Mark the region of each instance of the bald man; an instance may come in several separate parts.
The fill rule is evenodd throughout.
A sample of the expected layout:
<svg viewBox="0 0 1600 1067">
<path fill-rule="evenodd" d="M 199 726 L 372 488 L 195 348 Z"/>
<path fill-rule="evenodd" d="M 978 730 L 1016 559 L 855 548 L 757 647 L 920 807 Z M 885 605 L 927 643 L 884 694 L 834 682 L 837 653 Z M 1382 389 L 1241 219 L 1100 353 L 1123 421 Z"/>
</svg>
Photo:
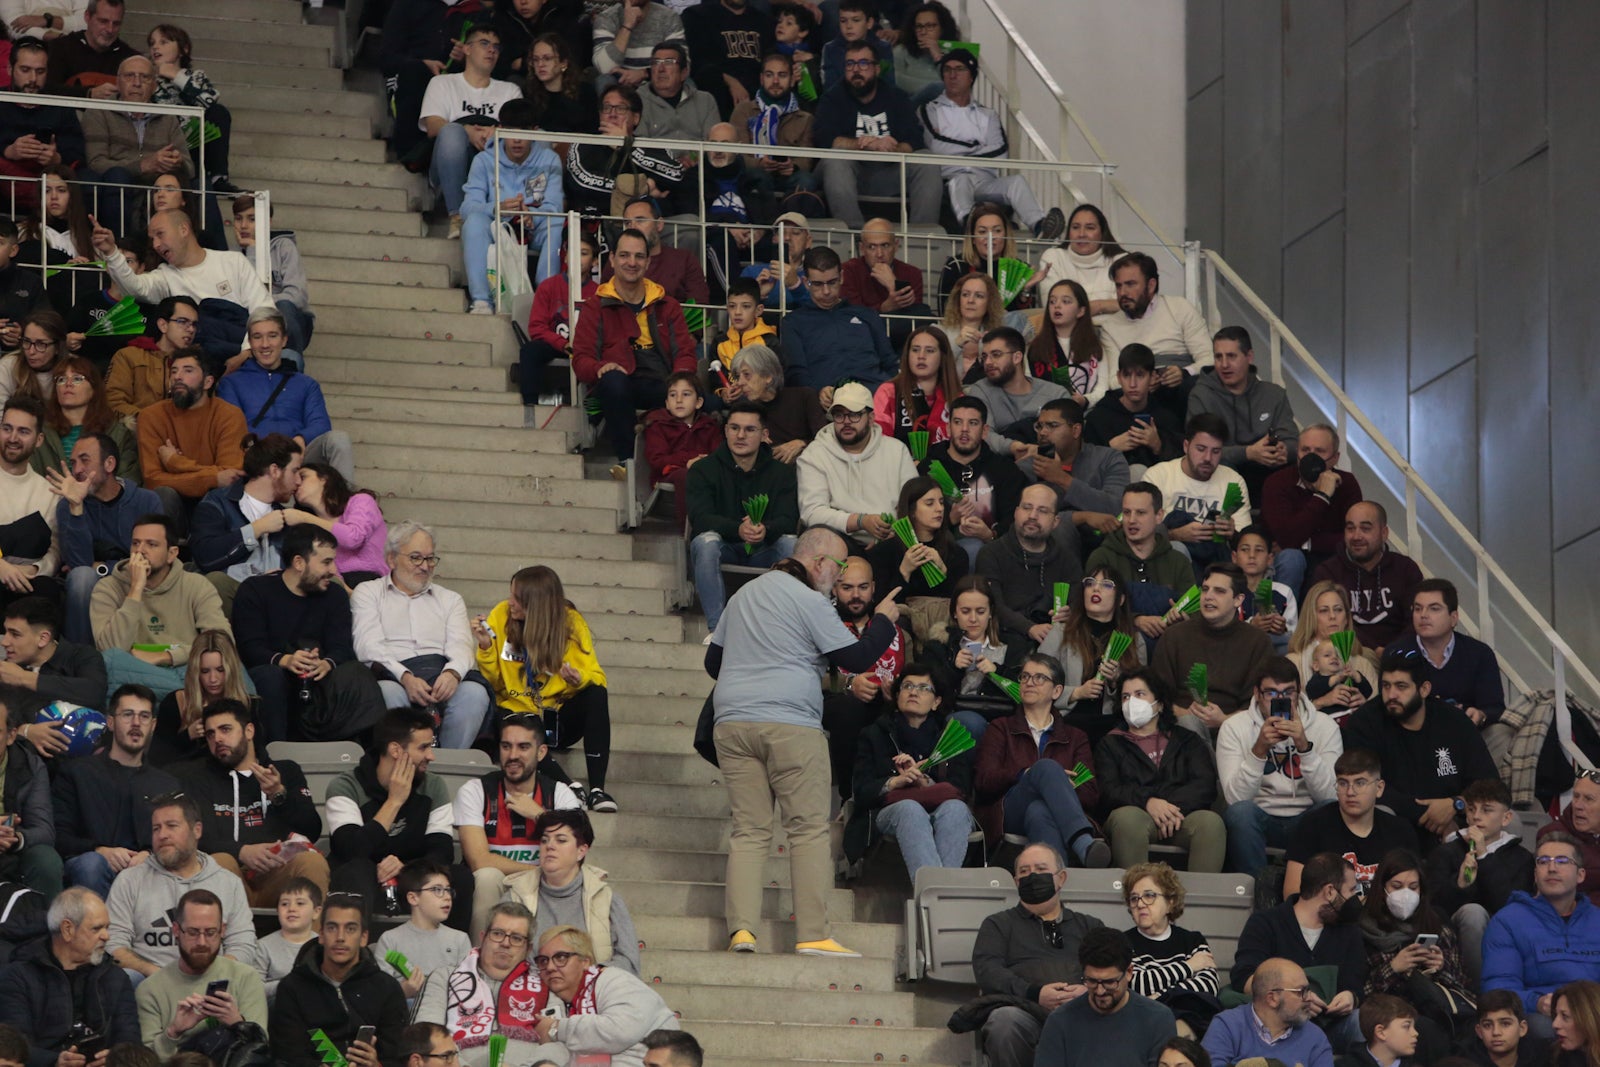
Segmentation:
<svg viewBox="0 0 1600 1067">
<path fill-rule="evenodd" d="M 860 255 L 843 263 L 842 296 L 845 302 L 874 309 L 887 316 L 912 316 L 929 319 L 937 317 L 924 301 L 924 286 L 922 270 L 897 259 L 899 242 L 892 223 L 883 218 L 872 218 L 864 224 L 859 239 Z M 914 324 L 908 318 L 889 318 L 891 345 L 900 352 Z"/>
<path fill-rule="evenodd" d="M 162 174 L 174 174 L 186 185 L 194 179 L 195 168 L 181 125 L 181 115 L 142 113 L 137 107 L 150 101 L 157 87 L 157 75 L 151 60 L 136 54 L 121 61 L 117 71 L 117 98 L 131 106 L 128 111 L 86 111 L 82 117 L 88 166 L 107 186 L 150 185 Z M 126 232 L 125 223 L 140 197 L 115 188 L 98 189 L 97 203 L 91 201 L 91 212 L 121 233 Z"/>
<path fill-rule="evenodd" d="M 824 693 L 823 728 L 828 732 L 831 766 L 841 798 L 849 798 L 859 735 L 865 725 L 893 706 L 892 687 L 906 665 L 911 644 L 902 628 L 871 670 L 854 674 L 833 667 L 829 672 Z M 849 630 L 859 637 L 867 631 L 877 599 L 872 569 L 864 557 L 850 556 L 833 587 L 836 611 Z"/>
<path fill-rule="evenodd" d="M 152 271 L 137 275 L 128 264 L 111 230 L 96 220 L 91 239 L 97 253 L 105 259 L 107 270 L 123 291 L 150 305 L 172 296 L 186 296 L 200 306 L 200 326 L 194 341 L 212 360 L 227 360 L 226 371 L 235 370 L 249 354 L 245 326 L 252 311 L 276 312 L 270 291 L 247 258 L 236 251 L 206 251 L 196 239 L 190 218 L 180 209 L 157 212 L 150 220 L 148 231 L 152 246 L 164 262 Z M 292 353 L 292 362 L 300 363 L 299 353 Z M 236 305 L 237 313 L 223 305 Z M 204 304 L 207 300 L 225 303 Z"/>
<path fill-rule="evenodd" d="M 1302 967 L 1287 959 L 1274 957 L 1261 961 L 1251 979 L 1252 1002 L 1222 1012 L 1213 1019 L 1202 1042 L 1215 1064 L 1236 1063 L 1246 1058 L 1265 1057 L 1309 1067 L 1333 1067 L 1333 1050 L 1322 1028 L 1308 1024 L 1318 1010 L 1316 996 Z"/>
</svg>

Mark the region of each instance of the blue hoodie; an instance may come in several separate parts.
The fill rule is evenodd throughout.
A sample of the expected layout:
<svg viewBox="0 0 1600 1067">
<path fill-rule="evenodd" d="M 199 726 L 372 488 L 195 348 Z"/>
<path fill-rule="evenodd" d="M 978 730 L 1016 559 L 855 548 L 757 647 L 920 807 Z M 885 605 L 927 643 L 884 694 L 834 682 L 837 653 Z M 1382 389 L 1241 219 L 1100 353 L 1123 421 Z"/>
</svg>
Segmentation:
<svg viewBox="0 0 1600 1067">
<path fill-rule="evenodd" d="M 224 377 L 217 389 L 217 396 L 236 406 L 243 412 L 251 431 L 259 436 L 276 433 L 292 437 L 298 435 L 308 444 L 332 429 L 320 385 L 308 375 L 296 371 L 291 364 L 282 361 L 274 371 L 264 370 L 256 359 L 249 358 L 234 372 Z M 262 419 L 257 417 L 285 374 L 289 379 Z"/>
<path fill-rule="evenodd" d="M 535 209 L 532 200 L 541 190 L 543 199 L 537 210 L 542 213 L 560 213 L 565 211 L 562 163 L 546 144 L 535 141 L 527 158 L 520 163 L 513 162 L 506 153 L 507 142 L 497 142 L 496 153 L 480 152 L 473 160 L 465 186 L 461 212 L 463 218 L 476 215 L 493 215 L 496 202 L 496 155 L 499 163 L 499 199 L 503 200 L 522 193 L 526 208 Z M 543 279 L 556 271 L 559 262 L 563 221 L 541 215 L 527 217 L 530 234 L 529 247 L 542 249 L 537 277 Z"/>
<path fill-rule="evenodd" d="M 1573 913 L 1564 920 L 1546 899 L 1517 890 L 1490 922 L 1483 940 L 1482 990 L 1509 989 L 1520 996 L 1529 1015 L 1537 1011 L 1540 997 L 1576 980 L 1593 980 L 1600 971 L 1600 911 L 1580 892 Z"/>
</svg>

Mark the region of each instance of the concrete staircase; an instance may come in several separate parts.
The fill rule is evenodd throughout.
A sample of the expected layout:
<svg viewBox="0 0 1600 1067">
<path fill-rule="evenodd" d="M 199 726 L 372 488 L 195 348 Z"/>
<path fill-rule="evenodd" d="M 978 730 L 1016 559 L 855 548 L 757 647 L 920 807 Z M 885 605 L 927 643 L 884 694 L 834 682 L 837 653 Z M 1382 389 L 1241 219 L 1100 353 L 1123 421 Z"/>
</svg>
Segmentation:
<svg viewBox="0 0 1600 1067">
<path fill-rule="evenodd" d="M 128 13 L 124 36 L 141 47 L 150 25 L 177 21 L 194 36 L 196 63 L 211 75 L 235 115 L 232 178 L 271 190 L 274 228 L 293 228 L 309 274 L 317 320 L 308 366 L 324 387 L 332 417 L 355 440 L 359 483 L 378 492 L 390 524 L 410 517 L 433 525 L 439 537 L 440 581 L 462 593 L 476 612 L 505 597 L 510 573 L 532 562 L 551 564 L 593 629 L 610 680 L 614 737 L 610 787 L 623 812 L 597 816 L 596 864 L 608 870 L 635 917 L 643 947 L 644 972 L 720 1065 L 795 1062 L 954 1064 L 969 1059 L 969 1045 L 942 1028 L 950 1006 L 897 985 L 903 869 L 889 849 L 890 889 L 834 892 L 829 904 L 838 938 L 866 954 L 860 961 L 795 958 L 788 867 L 780 832 L 770 864 L 759 955 L 731 956 L 721 915 L 728 804 L 716 771 L 691 751 L 692 728 L 706 691 L 698 618 L 688 632 L 674 602 L 679 584 L 671 533 L 620 534 L 625 489 L 573 453 L 578 424 L 572 410 L 524 409 L 506 376 L 518 350 L 507 318 L 466 315 L 458 244 L 424 222 L 425 182 L 385 159 L 375 76 L 334 68 L 334 27 L 305 24 L 298 0 L 157 0 Z M 568 770 L 583 778 L 582 754 L 572 754 Z"/>
</svg>

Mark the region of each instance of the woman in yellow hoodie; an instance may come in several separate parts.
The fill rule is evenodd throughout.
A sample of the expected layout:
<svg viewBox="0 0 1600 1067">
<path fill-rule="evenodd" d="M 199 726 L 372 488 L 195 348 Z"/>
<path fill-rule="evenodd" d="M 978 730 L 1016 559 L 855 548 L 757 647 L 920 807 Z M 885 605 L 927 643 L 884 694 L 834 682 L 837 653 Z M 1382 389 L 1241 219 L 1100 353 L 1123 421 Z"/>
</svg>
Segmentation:
<svg viewBox="0 0 1600 1067">
<path fill-rule="evenodd" d="M 593 637 L 583 617 L 566 598 L 559 576 L 548 566 L 530 566 L 517 571 L 511 578 L 509 599 L 501 602 L 486 617 L 475 617 L 472 627 L 477 643 L 477 667 L 493 687 L 496 703 L 508 713 L 537 713 L 543 718 L 551 750 L 565 750 L 583 738 L 589 779 L 585 800 L 590 811 L 616 812 L 616 801 L 604 790 L 610 747 L 609 703 L 605 672 L 596 659 Z M 546 758 L 539 770 L 563 782 L 572 782 L 551 756 Z"/>
</svg>

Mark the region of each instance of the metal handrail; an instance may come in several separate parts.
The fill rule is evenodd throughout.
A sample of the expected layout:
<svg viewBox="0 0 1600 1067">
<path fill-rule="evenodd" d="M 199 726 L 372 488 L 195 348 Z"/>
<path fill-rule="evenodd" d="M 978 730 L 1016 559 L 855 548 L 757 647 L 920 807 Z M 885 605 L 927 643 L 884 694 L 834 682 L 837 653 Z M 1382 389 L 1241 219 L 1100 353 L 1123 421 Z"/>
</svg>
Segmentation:
<svg viewBox="0 0 1600 1067">
<path fill-rule="evenodd" d="M 125 101 L 7 91 L 0 91 L 0 101 L 27 106 L 62 107 L 77 111 L 97 110 L 119 112 L 137 112 L 143 114 L 169 114 L 198 118 L 203 132 L 205 107 L 199 105 L 142 103 L 134 107 Z M 205 177 L 205 142 L 203 136 L 196 157 L 196 175 L 203 189 Z"/>
</svg>

